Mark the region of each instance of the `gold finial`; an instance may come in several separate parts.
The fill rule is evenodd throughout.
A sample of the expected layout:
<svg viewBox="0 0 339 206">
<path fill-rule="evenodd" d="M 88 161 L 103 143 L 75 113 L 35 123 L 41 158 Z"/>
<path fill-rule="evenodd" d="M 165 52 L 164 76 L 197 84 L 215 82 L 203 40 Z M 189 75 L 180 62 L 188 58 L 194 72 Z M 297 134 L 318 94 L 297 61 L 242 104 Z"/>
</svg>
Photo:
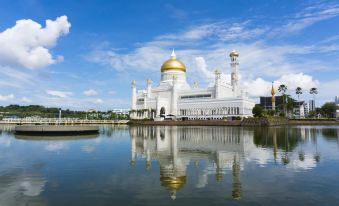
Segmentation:
<svg viewBox="0 0 339 206">
<path fill-rule="evenodd" d="M 176 56 L 174 48 L 173 47 L 171 55 L 171 59 L 176 59 Z"/>
<path fill-rule="evenodd" d="M 147 85 L 151 85 L 152 84 L 152 80 L 151 79 L 147 79 L 146 83 L 147 81 Z"/>
</svg>

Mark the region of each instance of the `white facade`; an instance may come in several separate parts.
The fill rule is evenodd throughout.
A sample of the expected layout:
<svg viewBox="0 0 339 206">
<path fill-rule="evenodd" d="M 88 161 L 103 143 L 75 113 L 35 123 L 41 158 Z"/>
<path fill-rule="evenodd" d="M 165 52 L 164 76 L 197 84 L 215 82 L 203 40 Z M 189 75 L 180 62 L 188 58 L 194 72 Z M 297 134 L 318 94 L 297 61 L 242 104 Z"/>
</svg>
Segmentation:
<svg viewBox="0 0 339 206">
<path fill-rule="evenodd" d="M 307 102 L 305 102 L 303 103 L 304 109 L 304 113 L 305 117 L 308 117 L 309 113 L 309 106 Z"/>
<path fill-rule="evenodd" d="M 302 100 L 301 102 L 297 102 L 294 107 L 293 110 L 293 117 L 296 118 L 305 118 L 305 108 L 304 103 Z"/>
<path fill-rule="evenodd" d="M 147 89 L 137 91 L 135 81 L 132 82 L 132 102 L 131 119 L 157 118 L 164 117 L 170 118 L 201 119 L 221 119 L 224 117 L 232 117 L 236 116 L 245 117 L 252 116 L 252 109 L 255 103 L 247 97 L 246 92 L 239 87 L 238 80 L 238 64 L 237 57 L 240 55 L 234 51 L 230 53 L 231 63 L 230 62 L 231 72 L 231 83 L 226 83 L 225 79 L 221 79 L 221 72 L 218 70 L 215 71 L 215 81 L 213 86 L 205 88 L 199 88 L 196 83 L 192 88 L 186 81 L 186 68 L 183 63 L 176 59 L 176 55 L 173 51 L 170 59 L 165 62 L 161 68 L 161 80 L 157 87 L 152 88 L 152 81 L 147 80 Z"/>
</svg>

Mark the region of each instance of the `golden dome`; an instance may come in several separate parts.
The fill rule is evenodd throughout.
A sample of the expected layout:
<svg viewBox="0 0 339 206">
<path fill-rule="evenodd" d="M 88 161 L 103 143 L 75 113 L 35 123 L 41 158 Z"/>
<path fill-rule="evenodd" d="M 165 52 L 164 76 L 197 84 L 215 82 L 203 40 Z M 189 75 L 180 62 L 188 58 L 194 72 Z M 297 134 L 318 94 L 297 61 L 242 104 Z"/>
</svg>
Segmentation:
<svg viewBox="0 0 339 206">
<path fill-rule="evenodd" d="M 176 59 L 176 54 L 175 56 L 174 49 L 171 56 L 171 58 L 169 60 L 165 61 L 161 67 L 161 72 L 172 70 L 181 71 L 186 72 L 186 67 L 184 63 L 179 60 Z"/>
<path fill-rule="evenodd" d="M 228 55 L 231 57 L 238 57 L 239 55 L 240 54 L 236 51 L 234 50 Z"/>
</svg>

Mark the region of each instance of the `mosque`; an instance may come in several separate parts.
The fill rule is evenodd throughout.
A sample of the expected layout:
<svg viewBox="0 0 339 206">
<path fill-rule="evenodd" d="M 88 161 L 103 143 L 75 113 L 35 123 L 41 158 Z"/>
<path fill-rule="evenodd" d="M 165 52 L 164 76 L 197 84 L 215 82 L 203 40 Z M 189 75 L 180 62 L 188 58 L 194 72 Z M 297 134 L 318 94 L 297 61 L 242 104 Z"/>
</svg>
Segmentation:
<svg viewBox="0 0 339 206">
<path fill-rule="evenodd" d="M 229 54 L 231 71 L 231 79 L 230 84 L 226 79 L 222 78 L 221 70 L 214 70 L 215 78 L 214 85 L 206 88 L 201 88 L 196 84 L 191 87 L 186 80 L 186 66 L 182 61 L 178 60 L 173 50 L 170 58 L 161 65 L 161 81 L 157 87 L 152 88 L 152 81 L 147 79 L 147 89 L 137 91 L 135 79 L 132 82 L 132 106 L 130 116 L 133 119 L 139 119 L 152 118 L 156 120 L 162 120 L 165 118 L 188 120 L 223 119 L 229 117 L 247 117 L 252 116 L 252 109 L 256 104 L 248 98 L 246 91 L 239 86 L 238 69 L 239 61 L 238 63 L 239 52 L 233 51 Z"/>
</svg>

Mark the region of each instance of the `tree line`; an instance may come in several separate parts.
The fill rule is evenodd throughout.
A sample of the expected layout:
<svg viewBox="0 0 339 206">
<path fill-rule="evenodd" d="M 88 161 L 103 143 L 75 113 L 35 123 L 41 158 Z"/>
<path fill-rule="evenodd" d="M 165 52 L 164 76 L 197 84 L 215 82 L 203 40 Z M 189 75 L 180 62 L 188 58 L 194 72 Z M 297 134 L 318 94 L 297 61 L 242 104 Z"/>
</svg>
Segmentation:
<svg viewBox="0 0 339 206">
<path fill-rule="evenodd" d="M 58 107 L 46 107 L 39 105 L 30 105 L 26 106 L 14 105 L 9 105 L 7 106 L 0 106 L 0 118 L 9 117 L 15 117 L 20 118 L 37 116 L 43 118 L 57 118 L 59 115 L 59 110 L 61 109 L 62 117 L 67 118 L 90 119 L 98 119 L 96 120 L 106 119 L 110 120 L 115 119 L 128 119 L 128 115 L 124 114 L 117 113 L 112 111 L 97 111 L 93 110 L 89 111 L 78 111 L 66 109 L 56 108 Z"/>
</svg>

